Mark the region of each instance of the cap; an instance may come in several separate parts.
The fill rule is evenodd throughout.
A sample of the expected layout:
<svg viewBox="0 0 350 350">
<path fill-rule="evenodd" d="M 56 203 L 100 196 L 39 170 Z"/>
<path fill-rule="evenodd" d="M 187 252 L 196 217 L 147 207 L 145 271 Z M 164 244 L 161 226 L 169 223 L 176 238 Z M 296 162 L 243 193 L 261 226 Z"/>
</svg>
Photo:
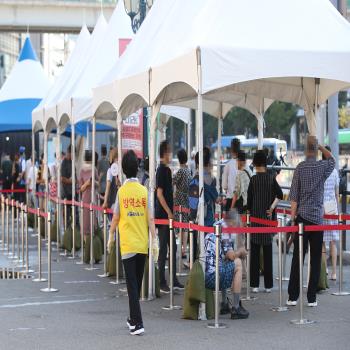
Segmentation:
<svg viewBox="0 0 350 350">
<path fill-rule="evenodd" d="M 25 151 L 25 147 L 24 146 L 20 146 L 19 151 L 19 153 L 24 153 Z"/>
</svg>

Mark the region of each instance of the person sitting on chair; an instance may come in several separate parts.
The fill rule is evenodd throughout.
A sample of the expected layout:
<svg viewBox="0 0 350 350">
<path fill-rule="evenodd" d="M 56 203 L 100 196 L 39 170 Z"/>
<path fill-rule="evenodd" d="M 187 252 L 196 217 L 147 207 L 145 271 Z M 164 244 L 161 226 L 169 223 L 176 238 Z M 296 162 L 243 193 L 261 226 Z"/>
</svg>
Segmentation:
<svg viewBox="0 0 350 350">
<path fill-rule="evenodd" d="M 223 301 L 221 305 L 221 314 L 231 312 L 231 319 L 245 319 L 249 317 L 249 313 L 242 305 L 240 298 L 242 283 L 242 259 L 248 254 L 244 247 L 234 250 L 234 235 L 228 234 L 222 234 L 219 246 L 219 288 L 222 292 Z M 216 237 L 214 233 L 208 233 L 205 238 L 206 261 L 205 274 L 205 284 L 208 289 L 215 289 L 216 246 Z M 236 210 L 230 210 L 227 214 L 223 224 L 224 227 L 240 227 L 241 225 L 240 217 Z M 226 296 L 226 289 L 232 288 L 233 298 L 232 307 L 229 311 L 228 302 L 230 301 Z"/>
</svg>

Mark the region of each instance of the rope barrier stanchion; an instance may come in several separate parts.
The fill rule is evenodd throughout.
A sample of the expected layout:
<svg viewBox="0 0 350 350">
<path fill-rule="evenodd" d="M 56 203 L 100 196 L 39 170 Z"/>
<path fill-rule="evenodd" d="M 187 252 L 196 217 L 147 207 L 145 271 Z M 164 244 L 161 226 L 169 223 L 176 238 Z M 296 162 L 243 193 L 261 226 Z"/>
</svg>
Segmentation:
<svg viewBox="0 0 350 350">
<path fill-rule="evenodd" d="M 20 261 L 21 263 L 22 264 L 18 267 L 25 268 L 25 259 L 24 242 L 24 233 L 25 225 L 24 218 L 24 207 L 23 203 L 20 204 L 21 216 L 21 254 L 22 252 Z"/>
<path fill-rule="evenodd" d="M 248 254 L 247 253 L 246 264 L 246 296 L 241 300 L 247 301 L 251 301 L 256 299 L 256 297 L 252 297 L 250 291 L 250 281 L 251 277 L 250 276 L 251 256 L 251 233 L 247 233 L 246 236 L 247 237 L 246 242 L 246 246 Z M 251 222 L 250 221 L 250 215 L 251 214 L 247 213 L 246 218 L 246 223 L 247 227 L 249 227 Z"/>
<path fill-rule="evenodd" d="M 146 285 L 145 281 L 146 277 L 144 272 L 143 276 L 141 288 L 141 292 L 140 301 L 147 301 L 146 294 L 145 285 L 146 287 Z"/>
<path fill-rule="evenodd" d="M 1 195 L 1 211 L 2 233 L 2 251 L 6 250 L 5 249 L 5 208 L 4 197 L 5 196 Z"/>
<path fill-rule="evenodd" d="M 11 223 L 12 235 L 11 239 L 12 247 L 12 251 L 10 255 L 11 260 L 12 259 L 16 259 L 15 252 L 15 229 L 14 224 L 15 218 L 14 211 L 15 213 L 14 204 L 14 200 L 12 200 L 11 203 Z"/>
<path fill-rule="evenodd" d="M 342 231 L 339 231 L 339 288 L 338 292 L 336 292 L 332 293 L 332 295 L 337 296 L 349 296 L 350 294 L 349 292 L 343 290 L 343 237 L 344 231 L 340 230 Z M 346 220 L 344 220 L 344 217 L 341 213 L 339 216 L 339 224 L 346 224 Z"/>
<path fill-rule="evenodd" d="M 31 270 L 30 269 L 29 256 L 28 237 L 28 208 L 26 204 L 24 208 L 25 220 L 25 271 L 26 275 L 35 271 Z"/>
<path fill-rule="evenodd" d="M 59 257 L 60 255 L 60 241 L 61 239 L 59 223 L 61 221 L 59 220 L 60 214 L 60 207 L 59 200 L 57 197 L 56 206 L 56 240 L 56 244 L 58 255 Z"/>
<path fill-rule="evenodd" d="M 193 241 L 194 239 L 193 234 L 193 230 L 192 228 L 193 222 L 190 221 L 189 230 L 189 247 L 190 265 L 190 270 L 192 269 L 194 260 L 193 251 Z"/>
<path fill-rule="evenodd" d="M 107 212 L 105 208 L 103 211 L 103 229 L 104 251 L 104 273 L 97 276 L 104 278 L 109 276 L 109 274 L 107 271 Z"/>
<path fill-rule="evenodd" d="M 179 228 L 179 232 L 178 243 L 179 241 L 178 248 L 179 257 L 178 260 L 178 271 L 177 276 L 186 276 L 187 274 L 183 272 L 182 271 L 182 267 L 183 263 L 182 259 L 182 255 L 183 233 L 183 229 L 181 228 Z M 182 223 L 183 221 L 182 207 L 180 204 L 179 209 L 179 222 Z M 187 244 L 187 242 L 184 242 L 184 244 Z"/>
<path fill-rule="evenodd" d="M 282 262 L 282 232 L 278 232 L 278 271 L 279 275 L 278 279 L 279 285 L 279 306 L 278 306 L 271 308 L 272 311 L 279 312 L 284 312 L 289 310 L 287 306 L 283 306 L 283 289 L 282 285 L 283 279 L 282 275 L 283 271 Z M 282 219 L 278 219 L 279 223 L 279 227 L 283 226 L 282 225 Z"/>
<path fill-rule="evenodd" d="M 303 293 L 303 243 L 304 225 L 303 223 L 299 223 L 298 227 L 299 227 L 298 233 L 299 237 L 299 291 L 300 295 L 299 299 L 300 315 L 300 319 L 293 320 L 289 321 L 293 324 L 298 325 L 306 325 L 315 323 L 315 321 L 307 319 L 304 318 L 304 314 Z"/>
<path fill-rule="evenodd" d="M 221 225 L 216 225 L 215 228 L 215 238 L 216 236 L 215 245 L 215 316 L 214 323 L 208 323 L 207 327 L 213 329 L 219 329 L 226 328 L 225 324 L 219 322 L 219 316 L 220 308 L 219 304 L 220 282 L 219 262 L 220 248 L 220 241 L 222 230 L 222 229 Z"/>
<path fill-rule="evenodd" d="M 174 245 L 173 223 L 173 219 L 169 219 L 169 223 L 170 241 L 169 248 L 170 252 L 169 253 L 170 257 L 169 262 L 169 276 L 170 284 L 169 282 L 170 294 L 170 304 L 171 305 L 165 306 L 161 309 L 172 311 L 170 310 L 180 310 L 181 306 L 174 305 L 174 272 L 175 274 L 174 267 L 174 258 L 176 258 L 173 253 Z"/>
<path fill-rule="evenodd" d="M 125 282 L 124 280 L 120 280 L 119 270 L 120 250 L 120 245 L 119 234 L 118 229 L 115 233 L 116 251 L 116 276 L 115 281 L 111 281 L 110 284 L 117 285 L 121 284 Z M 126 290 L 122 289 L 121 292 L 126 292 Z"/>
<path fill-rule="evenodd" d="M 307 277 L 305 282 L 305 284 L 303 280 L 303 288 L 307 289 L 308 287 L 310 277 L 311 269 L 311 254 L 310 249 L 311 251 L 310 244 L 308 244 L 308 248 L 307 255 L 308 253 L 307 264 Z"/>
<path fill-rule="evenodd" d="M 90 267 L 87 267 L 86 270 L 90 271 L 99 269 L 98 267 L 94 267 L 94 250 L 93 245 L 94 227 L 93 208 L 93 206 L 91 202 L 89 207 L 90 213 Z"/>
<path fill-rule="evenodd" d="M 41 225 L 40 208 L 38 208 L 37 211 L 38 230 L 38 236 L 37 234 L 38 242 L 38 277 L 35 279 L 33 279 L 33 282 L 45 282 L 48 280 L 44 278 L 42 278 L 42 258 L 41 239 Z"/>
<path fill-rule="evenodd" d="M 16 234 L 17 240 L 16 238 L 17 250 L 17 256 L 16 260 L 20 263 L 21 262 L 20 249 L 20 231 L 19 224 L 20 216 L 19 207 L 19 203 L 20 202 L 16 201 Z"/>
<path fill-rule="evenodd" d="M 288 233 L 286 231 L 283 235 L 283 266 L 282 281 L 289 281 L 289 277 L 286 274 L 287 255 L 287 237 Z M 285 209 L 284 208 L 283 219 L 283 226 L 286 226 L 287 218 L 287 214 Z"/>
<path fill-rule="evenodd" d="M 51 214 L 52 213 L 48 212 L 47 220 L 48 224 L 48 287 L 46 288 L 41 289 L 40 291 L 46 293 L 58 292 L 58 289 L 54 288 L 52 288 L 51 277 L 52 277 L 51 274 Z"/>
<path fill-rule="evenodd" d="M 65 197 L 63 201 L 64 209 L 64 231 L 68 230 L 67 229 L 67 201 Z M 68 250 L 64 249 L 64 252 L 59 255 L 62 256 L 66 257 L 67 255 L 67 251 Z"/>
<path fill-rule="evenodd" d="M 75 221 L 76 223 L 75 216 L 75 203 L 73 198 L 71 205 L 72 214 L 71 212 L 72 218 L 71 217 L 72 230 L 72 255 L 67 258 L 73 260 L 75 259 Z M 73 193 L 73 197 L 74 199 L 74 195 Z"/>
<path fill-rule="evenodd" d="M 7 248 L 6 255 L 10 255 L 10 250 L 9 252 L 10 246 L 9 228 L 9 200 L 10 199 L 6 198 L 6 234 Z"/>
<path fill-rule="evenodd" d="M 83 265 L 84 263 L 84 240 L 83 223 L 83 212 L 84 208 L 82 200 L 80 203 L 80 226 L 81 244 L 81 257 L 80 261 L 76 262 L 77 265 Z"/>
</svg>

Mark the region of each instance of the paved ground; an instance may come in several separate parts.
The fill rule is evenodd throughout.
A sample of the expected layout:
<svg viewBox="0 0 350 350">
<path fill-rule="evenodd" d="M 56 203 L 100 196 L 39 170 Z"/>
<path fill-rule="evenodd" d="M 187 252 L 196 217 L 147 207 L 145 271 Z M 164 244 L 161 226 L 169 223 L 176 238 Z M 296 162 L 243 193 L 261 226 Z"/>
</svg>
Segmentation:
<svg viewBox="0 0 350 350">
<path fill-rule="evenodd" d="M 58 293 L 46 294 L 39 291 L 45 284 L 34 283 L 30 280 L 0 280 L 0 332 L 1 338 L 0 349 L 36 349 L 105 349 L 178 349 L 185 350 L 225 348 L 264 349 L 349 349 L 350 335 L 350 297 L 334 297 L 329 294 L 338 287 L 332 282 L 330 291 L 319 296 L 319 307 L 315 309 L 306 309 L 304 315 L 318 323 L 308 326 L 293 326 L 288 321 L 299 317 L 297 308 L 285 313 L 275 313 L 269 310 L 278 302 L 278 292 L 276 288 L 271 295 L 260 293 L 256 301 L 245 304 L 251 314 L 248 320 L 234 321 L 222 316 L 222 320 L 228 328 L 220 330 L 207 329 L 205 321 L 190 321 L 181 319 L 181 311 L 165 311 L 160 308 L 168 303 L 167 295 L 153 302 L 143 302 L 142 306 L 146 333 L 143 337 L 130 337 L 124 324 L 128 310 L 127 298 L 119 290 L 120 286 L 111 285 L 108 279 L 102 279 L 96 276 L 102 271 L 86 271 L 83 266 L 76 265 L 70 260 L 61 257 L 59 262 L 53 261 L 53 286 L 60 289 Z M 345 287 L 350 290 L 350 267 L 345 267 Z M 0 266 L 4 266 L 9 261 L 0 253 Z M 182 305 L 183 295 L 176 295 L 175 302 Z M 36 241 L 32 238 L 30 244 L 34 250 Z M 31 256 L 33 261 L 35 257 L 34 252 Z M 53 257 L 58 258 L 55 251 Z"/>
</svg>

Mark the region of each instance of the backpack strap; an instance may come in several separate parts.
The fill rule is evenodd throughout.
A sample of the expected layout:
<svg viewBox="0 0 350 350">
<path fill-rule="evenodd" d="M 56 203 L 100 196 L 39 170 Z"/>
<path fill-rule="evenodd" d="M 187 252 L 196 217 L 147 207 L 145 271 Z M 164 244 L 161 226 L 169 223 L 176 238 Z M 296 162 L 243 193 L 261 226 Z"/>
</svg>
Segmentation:
<svg viewBox="0 0 350 350">
<path fill-rule="evenodd" d="M 243 170 L 247 175 L 249 178 L 250 180 L 251 178 L 251 177 L 249 173 L 246 169 L 243 169 Z"/>
</svg>

